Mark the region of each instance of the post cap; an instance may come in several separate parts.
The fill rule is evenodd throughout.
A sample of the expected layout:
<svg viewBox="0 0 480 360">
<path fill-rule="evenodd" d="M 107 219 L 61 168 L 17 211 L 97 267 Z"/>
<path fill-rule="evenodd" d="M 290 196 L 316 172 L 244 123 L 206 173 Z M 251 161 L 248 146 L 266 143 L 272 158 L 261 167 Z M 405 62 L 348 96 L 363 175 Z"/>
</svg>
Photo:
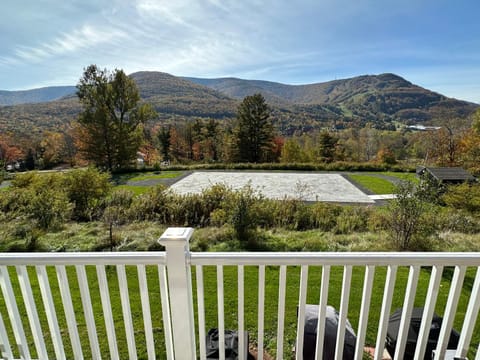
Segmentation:
<svg viewBox="0 0 480 360">
<path fill-rule="evenodd" d="M 175 242 L 181 243 L 182 242 L 188 242 L 191 237 L 193 233 L 194 229 L 190 227 L 170 227 L 162 234 L 158 241 L 161 245 L 166 245 Z"/>
</svg>

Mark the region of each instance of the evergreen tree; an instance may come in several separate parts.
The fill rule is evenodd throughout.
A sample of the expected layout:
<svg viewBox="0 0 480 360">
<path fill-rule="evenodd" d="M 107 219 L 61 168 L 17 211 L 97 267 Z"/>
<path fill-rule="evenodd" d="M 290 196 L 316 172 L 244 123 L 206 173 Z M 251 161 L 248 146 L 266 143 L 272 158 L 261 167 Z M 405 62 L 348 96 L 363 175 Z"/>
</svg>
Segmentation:
<svg viewBox="0 0 480 360">
<path fill-rule="evenodd" d="M 171 128 L 170 126 L 166 127 L 165 126 L 160 129 L 160 130 L 158 134 L 158 137 L 160 145 L 160 151 L 163 157 L 163 161 L 169 161 L 170 159 L 170 149 L 171 141 L 170 143 L 171 135 Z"/>
<path fill-rule="evenodd" d="M 268 158 L 268 155 L 272 148 L 273 144 L 273 127 L 269 120 L 270 116 L 270 111 L 261 93 L 245 97 L 239 106 L 237 112 L 237 123 L 234 132 L 234 141 L 236 160 L 242 162 L 251 162 L 256 163 L 264 161 Z"/>
<path fill-rule="evenodd" d="M 235 142 L 238 161 L 258 163 L 264 161 L 269 158 L 269 153 L 272 151 L 274 135 L 273 127 L 269 119 L 270 115 L 270 111 L 261 93 L 245 97 L 239 106 L 237 112 L 237 125 L 234 132 Z"/>
<path fill-rule="evenodd" d="M 79 116 L 79 124 L 81 129 L 79 142 L 81 151 L 87 160 L 91 160 L 98 166 L 104 167 L 110 170 L 127 167 L 134 161 L 142 140 L 142 125 L 148 120 L 154 117 L 155 113 L 149 105 L 139 105 L 140 97 L 138 90 L 134 81 L 121 70 L 116 70 L 112 73 L 98 69 L 96 65 L 90 65 L 85 71 L 77 86 L 77 94 L 84 109 Z"/>
<path fill-rule="evenodd" d="M 333 136 L 327 131 L 323 131 L 320 133 L 319 146 L 319 152 L 320 160 L 324 162 L 330 163 L 334 160 L 336 148 L 339 139 Z"/>
</svg>

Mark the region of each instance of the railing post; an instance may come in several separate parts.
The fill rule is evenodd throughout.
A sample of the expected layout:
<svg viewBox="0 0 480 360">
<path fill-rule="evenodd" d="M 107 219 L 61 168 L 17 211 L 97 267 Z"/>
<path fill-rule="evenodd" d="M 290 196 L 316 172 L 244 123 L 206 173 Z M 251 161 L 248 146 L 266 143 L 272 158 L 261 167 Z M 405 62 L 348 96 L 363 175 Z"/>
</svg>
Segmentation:
<svg viewBox="0 0 480 360">
<path fill-rule="evenodd" d="M 159 243 L 166 247 L 166 261 L 170 302 L 170 307 L 173 337 L 174 352 L 175 360 L 191 360 L 196 358 L 195 334 L 191 277 L 191 270 L 189 260 L 189 240 L 193 233 L 193 228 L 168 228 L 159 239 Z"/>
</svg>

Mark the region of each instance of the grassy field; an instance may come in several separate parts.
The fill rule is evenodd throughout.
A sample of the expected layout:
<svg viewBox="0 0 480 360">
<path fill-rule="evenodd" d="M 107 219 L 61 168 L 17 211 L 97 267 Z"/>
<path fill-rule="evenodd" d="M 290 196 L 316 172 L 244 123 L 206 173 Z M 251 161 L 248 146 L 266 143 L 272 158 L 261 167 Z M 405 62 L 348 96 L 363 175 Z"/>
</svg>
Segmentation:
<svg viewBox="0 0 480 360">
<path fill-rule="evenodd" d="M 278 285 L 278 267 L 266 266 L 265 309 L 265 327 L 264 344 L 269 353 L 274 355 L 276 344 Z M 289 358 L 296 337 L 296 316 L 300 275 L 300 266 L 288 267 L 285 320 L 285 358 Z M 154 266 L 147 266 L 147 276 L 155 349 L 158 358 L 165 358 L 163 324 L 159 292 L 158 269 Z M 140 359 L 147 358 L 143 320 L 137 271 L 134 266 L 127 266 L 126 270 L 137 351 Z M 258 285 L 258 268 L 251 266 L 245 266 L 245 323 L 250 335 L 250 342 L 255 344 L 257 337 Z M 106 269 L 120 358 L 125 359 L 129 357 L 128 352 L 116 268 L 108 265 Z M 95 267 L 89 266 L 86 270 L 101 353 L 108 354 L 108 345 Z M 370 345 L 375 344 L 386 272 L 386 268 L 378 267 L 375 273 L 366 343 Z M 225 328 L 230 329 L 237 329 L 237 269 L 228 265 L 224 270 L 225 306 Z M 207 265 L 203 270 L 204 276 L 204 283 L 206 330 L 217 326 L 216 267 Z M 75 269 L 68 265 L 67 269 L 75 312 L 84 355 L 89 358 L 90 350 L 86 326 L 80 299 L 80 294 Z M 364 268 L 354 267 L 353 272 L 348 318 L 354 329 L 358 329 L 358 323 L 364 276 Z M 29 267 L 29 273 L 34 295 L 49 353 L 53 357 L 53 347 L 34 269 Z M 48 272 L 61 332 L 68 340 L 68 332 L 54 267 L 49 267 Z M 338 309 L 340 303 L 343 268 L 333 266 L 331 273 L 328 303 Z M 311 266 L 309 272 L 307 303 L 313 304 L 318 303 L 321 280 L 321 266 Z M 409 269 L 403 267 L 398 270 L 396 285 L 391 312 L 402 306 Z M 467 274 L 466 284 L 460 300 L 454 326 L 457 330 L 461 329 L 465 311 L 469 298 L 469 289 L 473 281 L 474 273 L 472 269 Z M 436 309 L 437 314 L 442 314 L 447 300 L 451 272 L 448 268 L 444 274 Z M 415 303 L 415 306 L 423 306 L 430 274 L 427 268 L 421 271 Z M 17 297 L 24 327 L 28 329 L 28 319 L 20 297 L 20 292 L 14 269 L 10 269 L 14 291 Z M 2 297 L 0 299 L 0 312 L 7 326 L 11 344 L 15 343 Z M 471 344 L 478 344 L 480 337 L 480 327 L 478 324 Z M 65 341 L 66 358 L 72 358 L 72 349 L 69 341 Z M 28 342 L 34 349 L 32 333 L 27 333 Z M 193 280 L 195 303 L 196 297 L 195 268 L 193 271 Z"/>
<path fill-rule="evenodd" d="M 390 194 L 395 192 L 395 186 L 394 182 L 380 176 L 392 177 L 404 181 L 408 181 L 412 182 L 417 183 L 419 182 L 418 178 L 415 173 L 387 172 L 379 172 L 377 173 L 351 174 L 347 175 L 351 180 L 363 187 L 369 190 L 375 194 Z"/>
<path fill-rule="evenodd" d="M 375 194 L 389 194 L 393 193 L 395 189 L 395 185 L 391 182 L 385 179 L 366 174 L 367 175 L 359 174 L 349 174 L 348 177 L 356 183 L 365 188 L 369 190 Z"/>
<path fill-rule="evenodd" d="M 420 182 L 417 176 L 416 173 L 414 173 L 408 172 L 410 173 L 404 172 L 405 173 L 399 172 L 383 172 L 379 173 L 388 176 L 395 177 L 402 180 L 410 181 L 416 183 Z"/>
<path fill-rule="evenodd" d="M 161 184 L 163 180 L 174 179 L 182 175 L 183 173 L 179 171 L 163 171 L 161 172 L 133 173 L 123 174 L 113 176 L 112 181 L 116 184 L 115 188 L 128 190 L 132 192 L 136 195 L 144 194 L 152 185 Z M 149 183 L 150 184 L 142 185 L 145 183 Z"/>
<path fill-rule="evenodd" d="M 136 182 L 150 180 L 172 179 L 181 176 L 184 172 L 176 171 L 163 171 L 161 172 L 134 173 L 118 174 L 114 175 L 112 179 L 115 183 L 120 184 L 125 184 L 128 182 Z"/>
</svg>

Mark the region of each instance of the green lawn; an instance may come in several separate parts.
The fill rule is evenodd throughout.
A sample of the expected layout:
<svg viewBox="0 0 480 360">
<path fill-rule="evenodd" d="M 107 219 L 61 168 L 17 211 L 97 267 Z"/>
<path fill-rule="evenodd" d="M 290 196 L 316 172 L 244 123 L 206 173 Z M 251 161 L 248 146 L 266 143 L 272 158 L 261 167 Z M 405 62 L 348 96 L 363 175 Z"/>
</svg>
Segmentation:
<svg viewBox="0 0 480 360">
<path fill-rule="evenodd" d="M 385 179 L 366 174 L 367 175 L 359 174 L 349 174 L 348 177 L 356 183 L 369 190 L 375 194 L 389 194 L 393 193 L 395 189 L 395 185 L 389 181 Z"/>
<path fill-rule="evenodd" d="M 265 309 L 265 327 L 264 344 L 270 354 L 275 354 L 276 342 L 278 290 L 278 266 L 266 266 Z M 288 267 L 285 320 L 285 357 L 289 359 L 296 335 L 296 317 L 300 271 L 300 266 Z M 147 266 L 147 278 L 156 352 L 159 359 L 165 358 L 163 325 L 160 302 L 158 272 L 156 266 Z M 147 358 L 137 271 L 135 267 L 127 265 L 127 277 L 138 358 Z M 257 338 L 258 294 L 258 268 L 251 266 L 245 266 L 245 323 L 250 335 L 250 342 L 255 343 Z M 120 358 L 129 358 L 127 348 L 116 268 L 108 265 L 106 269 L 109 286 L 111 303 L 116 330 Z M 375 344 L 386 273 L 386 268 L 378 267 L 375 273 L 366 343 L 371 345 Z M 237 329 L 237 267 L 228 266 L 224 268 L 225 310 L 225 328 L 230 329 Z M 102 354 L 108 354 L 108 345 L 95 267 L 88 266 L 87 275 L 100 347 Z M 204 269 L 204 281 L 206 330 L 217 326 L 216 267 L 207 265 Z M 67 266 L 67 272 L 70 280 L 72 297 L 84 355 L 88 359 L 90 352 L 87 331 L 81 303 L 77 279 L 73 266 Z M 353 270 L 348 317 L 354 329 L 357 329 L 363 288 L 364 268 L 356 267 Z M 34 268 L 29 266 L 29 273 L 40 318 L 49 353 L 53 357 L 53 348 L 43 307 Z M 54 268 L 49 267 L 48 272 L 62 335 L 68 340 L 68 333 Z M 342 267 L 332 267 L 328 303 L 339 310 L 343 271 Z M 309 268 L 309 283 L 306 303 L 318 304 L 321 281 L 321 267 L 313 266 Z M 396 285 L 391 312 L 402 306 L 408 274 L 408 268 L 403 267 L 398 270 Z M 472 269 L 467 275 L 467 285 L 462 293 L 454 326 L 457 331 L 461 329 L 465 311 L 469 298 L 469 287 L 475 274 Z M 423 306 L 430 275 L 426 268 L 421 272 L 415 306 Z M 14 269 L 9 270 L 25 328 L 29 329 L 28 320 L 23 303 L 20 299 L 20 292 Z M 447 300 L 449 285 L 449 276 L 445 276 L 441 287 L 436 309 L 438 314 L 442 314 Z M 6 325 L 11 344 L 15 343 L 2 296 L 0 298 L 0 311 Z M 480 337 L 480 324 L 478 324 L 471 344 L 478 344 Z M 72 357 L 72 348 L 68 341 L 64 341 L 68 359 Z M 34 354 L 34 350 L 32 334 L 28 332 L 27 338 Z M 194 297 L 196 297 L 195 268 L 193 270 Z M 194 320 L 198 326 L 198 317 Z"/>
<path fill-rule="evenodd" d="M 119 185 L 114 188 L 116 189 L 122 189 L 130 191 L 134 193 L 134 195 L 140 195 L 146 192 L 147 192 L 150 187 L 151 186 L 146 186 L 128 185 Z"/>
<path fill-rule="evenodd" d="M 416 183 L 420 182 L 417 176 L 416 173 L 411 173 L 391 172 L 381 172 L 381 174 L 388 176 L 399 178 L 399 179 L 409 181 Z"/>
<path fill-rule="evenodd" d="M 377 173 L 353 174 L 349 174 L 348 177 L 353 181 L 357 183 L 363 187 L 369 190 L 375 194 L 390 194 L 395 192 L 395 184 L 388 180 L 374 175 L 383 175 L 396 178 L 401 180 L 415 182 L 413 183 L 418 183 L 419 181 L 415 173 L 386 172 L 379 172 Z"/>
<path fill-rule="evenodd" d="M 160 172 L 156 172 L 136 173 L 118 174 L 113 176 L 113 181 L 118 184 L 125 184 L 128 182 L 134 182 L 148 180 L 169 179 L 178 177 L 182 175 L 182 172 L 178 171 L 164 171 Z"/>
</svg>

